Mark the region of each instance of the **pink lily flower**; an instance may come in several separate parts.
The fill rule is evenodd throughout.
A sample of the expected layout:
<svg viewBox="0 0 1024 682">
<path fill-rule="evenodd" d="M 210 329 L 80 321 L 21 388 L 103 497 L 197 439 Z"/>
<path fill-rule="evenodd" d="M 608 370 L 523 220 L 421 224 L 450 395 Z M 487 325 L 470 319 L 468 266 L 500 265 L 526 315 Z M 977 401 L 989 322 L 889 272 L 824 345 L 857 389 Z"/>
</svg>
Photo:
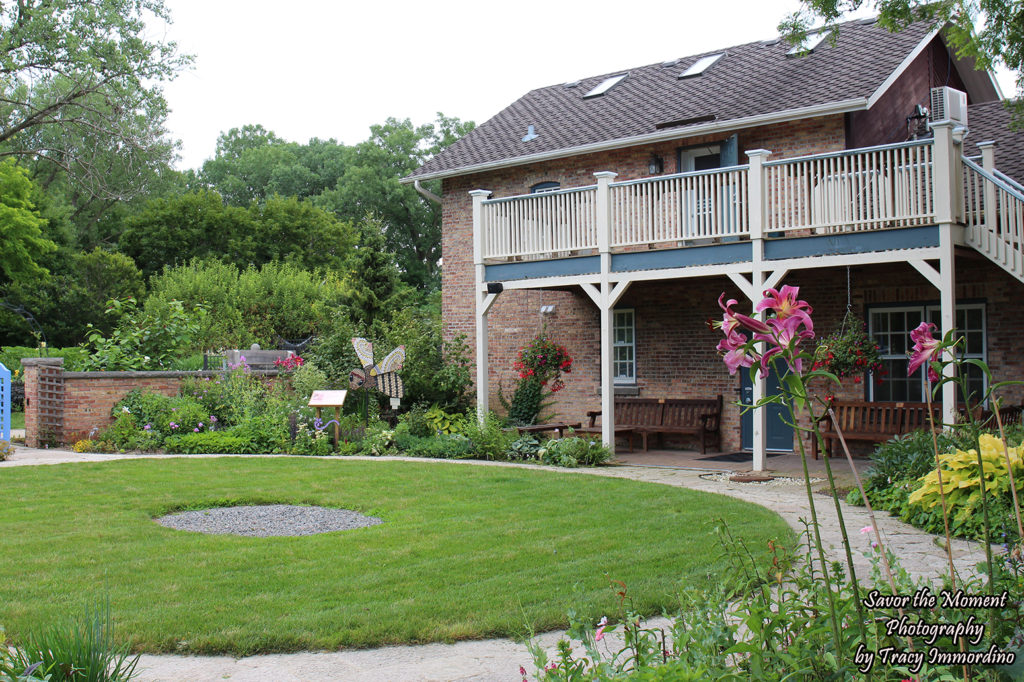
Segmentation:
<svg viewBox="0 0 1024 682">
<path fill-rule="evenodd" d="M 768 309 L 773 310 L 778 319 L 786 319 L 793 316 L 800 317 L 806 321 L 809 327 L 810 321 L 809 315 L 813 311 L 809 304 L 804 301 L 797 299 L 799 287 L 785 285 L 779 290 L 772 288 L 766 289 L 763 293 L 764 298 L 759 302 L 755 308 L 758 313 Z"/>
<path fill-rule="evenodd" d="M 940 377 L 930 363 L 939 349 L 941 342 L 932 336 L 932 331 L 937 328 L 934 323 L 922 322 L 919 326 L 910 332 L 911 339 L 914 343 L 908 365 L 908 376 L 914 374 L 923 364 L 928 363 L 928 379 L 932 382 L 938 382 Z"/>
<path fill-rule="evenodd" d="M 798 347 L 801 340 L 810 340 L 814 338 L 813 331 L 805 327 L 803 319 L 799 316 L 791 316 L 787 318 L 773 318 L 768 322 L 771 334 L 755 334 L 753 339 L 767 342 L 770 346 L 761 359 L 762 371 L 766 373 L 768 364 L 773 356 L 783 354 L 790 369 L 797 374 L 802 373 L 802 359 L 798 355 Z"/>
<path fill-rule="evenodd" d="M 723 304 L 725 293 L 723 292 L 719 299 L 719 304 L 724 312 L 721 328 L 726 335 L 740 327 L 756 332 L 768 332 L 769 330 L 765 323 L 740 313 L 736 313 L 731 309 L 733 305 L 737 305 L 736 299 L 730 299 Z"/>
<path fill-rule="evenodd" d="M 607 618 L 603 616 L 598 625 L 595 635 L 595 641 L 601 641 L 604 636 L 604 631 L 607 625 Z"/>
</svg>

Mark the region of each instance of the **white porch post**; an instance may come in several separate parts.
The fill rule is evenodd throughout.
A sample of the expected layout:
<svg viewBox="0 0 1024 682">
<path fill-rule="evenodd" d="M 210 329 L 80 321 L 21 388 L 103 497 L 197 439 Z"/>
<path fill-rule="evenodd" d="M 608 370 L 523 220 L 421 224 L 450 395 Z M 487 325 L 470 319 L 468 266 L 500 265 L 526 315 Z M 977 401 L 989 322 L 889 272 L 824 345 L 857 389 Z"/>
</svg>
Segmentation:
<svg viewBox="0 0 1024 682">
<path fill-rule="evenodd" d="M 985 226 L 989 230 L 994 232 L 997 227 L 996 213 L 997 209 L 997 194 L 996 185 L 991 182 L 984 182 L 984 202 L 983 206 Z M 995 150 L 997 143 L 993 141 L 985 141 L 976 144 L 982 153 L 982 166 L 990 175 L 995 169 Z"/>
<path fill-rule="evenodd" d="M 959 216 L 962 197 L 962 186 L 958 169 L 961 164 L 959 144 L 954 140 L 954 123 L 950 121 L 942 121 L 931 124 L 934 134 L 934 193 L 936 221 L 939 227 L 940 245 L 940 262 L 939 275 L 941 330 L 943 337 L 956 326 L 955 294 L 955 247 L 957 240 L 954 231 Z M 944 385 L 942 393 L 943 421 L 949 425 L 957 421 L 956 385 L 951 382 Z M 944 371 L 944 376 L 954 376 L 954 367 L 948 364 Z"/>
<path fill-rule="evenodd" d="M 751 285 L 747 294 L 752 304 L 756 304 L 760 297 L 764 283 L 764 217 L 766 213 L 766 196 L 763 164 L 771 154 L 770 150 L 757 149 L 745 152 L 749 159 L 748 195 L 749 199 L 749 221 L 752 250 L 752 262 Z M 766 466 L 766 409 L 752 410 L 752 470 L 763 471 Z M 755 404 L 766 396 L 766 381 L 756 372 L 753 382 L 753 393 L 752 400 Z"/>
<path fill-rule="evenodd" d="M 610 184 L 618 174 L 610 171 L 594 172 L 597 182 L 596 208 L 598 249 L 600 256 L 600 300 L 601 368 L 601 401 L 602 443 L 614 453 L 615 443 L 614 386 L 613 327 L 612 322 L 614 301 L 612 300 L 611 265 L 612 222 L 611 217 Z"/>
<path fill-rule="evenodd" d="M 489 375 L 487 315 L 490 307 L 497 295 L 487 293 L 485 278 L 485 268 L 483 260 L 484 247 L 483 220 L 483 201 L 490 196 L 491 191 L 478 189 L 469 192 L 473 200 L 473 255 L 475 270 L 474 293 L 476 333 L 475 349 L 477 409 L 478 419 L 483 422 L 489 409 Z"/>
</svg>

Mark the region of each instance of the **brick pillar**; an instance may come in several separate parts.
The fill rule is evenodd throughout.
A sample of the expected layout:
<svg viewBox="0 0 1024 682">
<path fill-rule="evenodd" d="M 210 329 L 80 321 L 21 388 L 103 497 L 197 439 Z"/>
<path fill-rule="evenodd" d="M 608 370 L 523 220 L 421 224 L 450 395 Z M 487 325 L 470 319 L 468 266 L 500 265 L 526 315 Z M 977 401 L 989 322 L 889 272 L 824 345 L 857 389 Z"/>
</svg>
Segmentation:
<svg viewBox="0 0 1024 682">
<path fill-rule="evenodd" d="M 25 400 L 25 421 L 26 443 L 27 447 L 38 448 L 45 444 L 58 444 L 63 442 L 63 414 L 64 408 L 63 373 L 63 358 L 25 358 L 21 361 L 24 368 Z"/>
</svg>

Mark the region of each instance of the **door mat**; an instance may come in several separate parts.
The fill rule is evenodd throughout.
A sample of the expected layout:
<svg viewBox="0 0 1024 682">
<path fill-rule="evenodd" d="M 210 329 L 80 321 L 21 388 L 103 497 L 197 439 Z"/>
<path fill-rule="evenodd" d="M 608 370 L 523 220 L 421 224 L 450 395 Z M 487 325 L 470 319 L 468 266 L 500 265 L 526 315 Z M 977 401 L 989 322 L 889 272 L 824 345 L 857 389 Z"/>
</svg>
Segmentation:
<svg viewBox="0 0 1024 682">
<path fill-rule="evenodd" d="M 737 463 L 748 462 L 752 461 L 753 453 L 745 452 L 732 452 L 698 458 L 701 460 L 708 461 L 734 462 Z M 768 452 L 767 457 L 780 456 L 786 454 L 781 452 L 775 453 Z"/>
</svg>

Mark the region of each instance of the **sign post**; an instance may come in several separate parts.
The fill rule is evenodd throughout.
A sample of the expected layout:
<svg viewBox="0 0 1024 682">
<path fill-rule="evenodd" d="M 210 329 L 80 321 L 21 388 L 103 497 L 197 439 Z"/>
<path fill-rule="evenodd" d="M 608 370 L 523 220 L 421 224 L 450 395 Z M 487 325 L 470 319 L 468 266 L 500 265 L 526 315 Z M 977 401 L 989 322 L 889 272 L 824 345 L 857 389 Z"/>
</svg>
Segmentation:
<svg viewBox="0 0 1024 682">
<path fill-rule="evenodd" d="M 346 390 L 322 390 L 313 392 L 307 405 L 315 408 L 317 421 L 322 424 L 322 407 L 335 407 L 335 412 L 334 427 L 333 431 L 334 435 L 334 445 L 336 449 L 340 440 L 340 429 L 341 407 L 343 406 L 347 392 Z"/>
</svg>

